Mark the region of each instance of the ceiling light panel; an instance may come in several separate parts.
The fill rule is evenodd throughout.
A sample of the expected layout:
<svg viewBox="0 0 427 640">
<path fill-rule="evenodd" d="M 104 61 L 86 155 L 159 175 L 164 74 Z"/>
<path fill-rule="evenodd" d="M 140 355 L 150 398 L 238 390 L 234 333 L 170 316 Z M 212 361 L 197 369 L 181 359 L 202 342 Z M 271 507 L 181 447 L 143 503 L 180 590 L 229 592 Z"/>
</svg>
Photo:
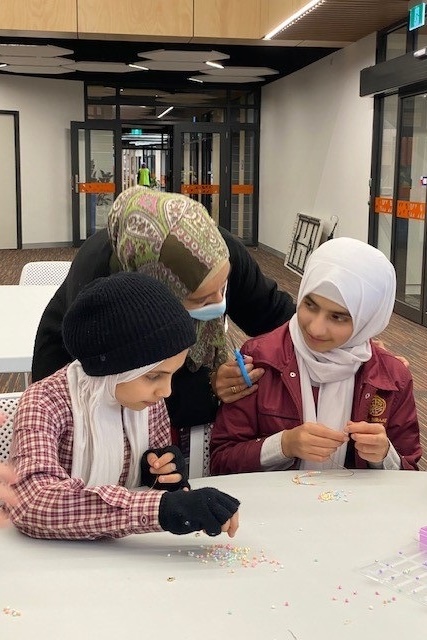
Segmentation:
<svg viewBox="0 0 427 640">
<path fill-rule="evenodd" d="M 194 80 L 200 80 L 204 83 L 219 83 L 217 84 L 226 83 L 243 83 L 260 82 L 265 80 L 265 77 L 251 76 L 221 76 L 217 75 L 200 75 L 194 76 Z"/>
<path fill-rule="evenodd" d="M 157 50 L 138 53 L 138 57 L 161 61 L 170 61 L 189 62 L 198 63 L 196 62 L 204 63 L 208 61 L 226 60 L 230 58 L 230 55 L 215 51 L 173 50 L 165 50 Z"/>
<path fill-rule="evenodd" d="M 64 67 L 42 66 L 29 66 L 11 65 L 3 68 L 2 67 L 2 71 L 7 73 L 28 74 L 53 75 L 58 75 L 72 73 L 74 72 L 74 69 L 69 69 Z"/>
<path fill-rule="evenodd" d="M 262 76 L 273 75 L 279 72 L 276 70 L 265 67 L 233 67 L 229 66 L 222 69 L 204 68 L 203 74 L 215 75 L 219 77 L 228 76 L 242 76 L 242 77 L 262 75 Z"/>
<path fill-rule="evenodd" d="M 0 44 L 0 55 L 21 56 L 27 57 L 31 56 L 40 57 L 54 57 L 73 54 L 75 51 L 55 46 L 47 45 L 38 45 L 32 44 L 28 45 L 16 44 Z"/>
<path fill-rule="evenodd" d="M 38 57 L 16 56 L 8 56 L 0 55 L 0 63 L 5 63 L 9 65 L 32 66 L 60 66 L 65 64 L 75 62 L 69 59 L 56 57 L 48 57 L 42 58 Z"/>
<path fill-rule="evenodd" d="M 81 62 L 76 62 L 64 65 L 68 68 L 73 70 L 86 72 L 113 73 L 131 73 L 137 70 L 130 68 L 127 64 L 121 63 L 107 62 L 85 61 Z"/>
<path fill-rule="evenodd" d="M 158 71 L 172 71 L 178 72 L 187 71 L 192 72 L 197 71 L 201 71 L 206 69 L 206 65 L 204 63 L 187 61 L 156 61 L 146 60 L 142 62 L 149 70 Z"/>
</svg>

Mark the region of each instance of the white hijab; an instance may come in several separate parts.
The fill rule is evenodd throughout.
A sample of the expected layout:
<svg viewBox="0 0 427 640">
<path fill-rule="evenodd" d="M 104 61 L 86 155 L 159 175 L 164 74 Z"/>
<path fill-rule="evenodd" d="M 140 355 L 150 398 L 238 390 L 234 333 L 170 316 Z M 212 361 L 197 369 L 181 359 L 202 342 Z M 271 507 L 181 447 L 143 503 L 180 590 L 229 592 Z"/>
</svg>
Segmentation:
<svg viewBox="0 0 427 640">
<path fill-rule="evenodd" d="M 382 252 L 363 242 L 349 238 L 339 238 L 326 242 L 313 252 L 307 264 L 299 289 L 297 307 L 306 296 L 312 293 L 326 298 L 349 310 L 353 323 L 353 331 L 349 340 L 340 347 L 324 353 L 315 352 L 307 347 L 299 327 L 296 313 L 292 318 L 289 326 L 299 368 L 304 421 L 318 422 L 341 432 L 351 418 L 355 374 L 362 364 L 370 359 L 372 352 L 369 340 L 385 329 L 390 319 L 395 299 L 396 280 L 394 268 Z M 299 469 L 324 469 L 342 467 L 345 460 L 347 445 L 343 444 L 327 462 L 320 464 L 302 461 Z M 317 412 L 314 400 L 312 385 L 319 386 Z"/>
<path fill-rule="evenodd" d="M 160 362 L 152 364 L 120 374 L 101 377 L 88 376 L 84 371 L 80 362 L 76 360 L 68 366 L 67 375 L 70 394 L 74 426 L 73 441 L 73 453 L 71 477 L 83 479 L 87 487 L 117 484 L 123 471 L 124 459 L 124 432 L 128 438 L 131 449 L 131 457 L 129 473 L 125 484 L 128 489 L 139 486 L 140 473 L 139 466 L 140 458 L 149 446 L 148 408 L 138 411 L 122 408 L 114 396 L 117 384 L 131 381 L 155 368 Z"/>
</svg>

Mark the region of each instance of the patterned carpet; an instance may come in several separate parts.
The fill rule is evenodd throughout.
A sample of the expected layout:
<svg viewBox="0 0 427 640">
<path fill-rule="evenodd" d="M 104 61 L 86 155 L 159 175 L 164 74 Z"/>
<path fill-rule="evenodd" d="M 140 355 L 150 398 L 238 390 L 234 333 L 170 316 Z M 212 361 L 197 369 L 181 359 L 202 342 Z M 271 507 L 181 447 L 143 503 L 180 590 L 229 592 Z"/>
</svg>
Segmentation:
<svg viewBox="0 0 427 640">
<path fill-rule="evenodd" d="M 381 336 L 387 348 L 396 354 L 405 356 L 410 363 L 410 367 L 414 382 L 414 390 L 421 429 L 421 436 L 424 454 L 420 465 L 423 470 L 427 470 L 427 358 L 426 354 L 427 334 L 427 329 L 401 317 L 393 314 L 390 324 Z M 24 264 L 31 261 L 48 260 L 72 260 L 76 252 L 74 248 L 54 248 L 48 249 L 0 250 L 0 284 L 17 284 Z M 260 265 L 264 273 L 277 281 L 280 289 L 289 291 L 295 299 L 297 293 L 300 277 L 284 267 L 282 259 L 264 250 L 251 248 L 250 252 Z M 0 374 L 0 392 L 24 390 L 24 374 Z M 236 327 L 230 323 L 230 334 L 237 344 L 241 344 L 245 339 L 245 335 Z M 2 310 L 3 314 L 8 310 Z"/>
</svg>

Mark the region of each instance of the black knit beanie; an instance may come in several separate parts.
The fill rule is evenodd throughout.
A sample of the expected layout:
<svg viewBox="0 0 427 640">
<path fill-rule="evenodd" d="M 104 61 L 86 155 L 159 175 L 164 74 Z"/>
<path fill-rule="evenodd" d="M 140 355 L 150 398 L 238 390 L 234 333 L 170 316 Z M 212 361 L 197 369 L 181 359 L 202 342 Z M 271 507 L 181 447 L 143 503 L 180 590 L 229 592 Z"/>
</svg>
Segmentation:
<svg viewBox="0 0 427 640">
<path fill-rule="evenodd" d="M 174 356 L 195 343 L 196 339 L 194 324 L 188 312 L 165 285 L 151 277 L 137 273 L 123 272 L 94 280 L 81 291 L 65 315 L 62 328 L 65 347 L 73 358 L 80 361 L 85 372 L 91 376 L 104 376 L 126 372 Z"/>
</svg>

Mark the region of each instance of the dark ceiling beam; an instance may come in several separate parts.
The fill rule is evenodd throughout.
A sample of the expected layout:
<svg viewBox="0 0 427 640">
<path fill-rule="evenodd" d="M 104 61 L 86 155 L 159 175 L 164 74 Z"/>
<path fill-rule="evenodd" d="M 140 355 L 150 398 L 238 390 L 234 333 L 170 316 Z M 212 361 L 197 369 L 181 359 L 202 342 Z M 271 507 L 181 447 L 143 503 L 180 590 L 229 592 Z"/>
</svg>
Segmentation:
<svg viewBox="0 0 427 640">
<path fill-rule="evenodd" d="M 360 76 L 360 96 L 367 96 L 401 88 L 427 80 L 427 60 L 415 58 L 413 53 L 406 54 L 384 62 L 375 65 L 362 70 Z"/>
</svg>

